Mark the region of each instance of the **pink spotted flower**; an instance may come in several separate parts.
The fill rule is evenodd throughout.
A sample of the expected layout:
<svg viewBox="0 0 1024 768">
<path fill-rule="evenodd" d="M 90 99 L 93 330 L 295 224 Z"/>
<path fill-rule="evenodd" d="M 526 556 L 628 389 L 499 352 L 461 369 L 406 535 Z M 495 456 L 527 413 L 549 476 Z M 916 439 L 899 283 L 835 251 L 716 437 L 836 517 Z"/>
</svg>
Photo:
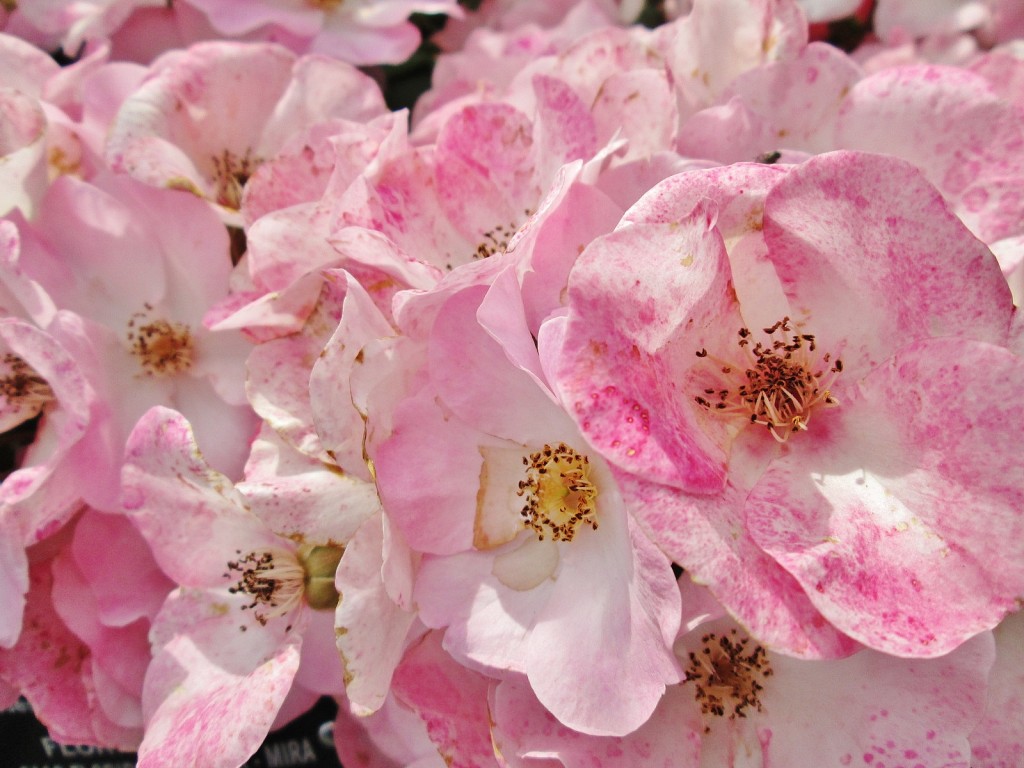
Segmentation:
<svg viewBox="0 0 1024 768">
<path fill-rule="evenodd" d="M 1013 306 L 996 259 L 949 210 L 941 195 L 905 162 L 876 155 L 833 152 L 792 167 L 745 165 L 681 174 L 662 183 L 630 210 L 613 233 L 590 244 L 570 276 L 568 316 L 540 335 L 542 358 L 581 430 L 611 464 L 627 498 L 663 548 L 764 642 L 800 656 L 834 656 L 852 651 L 851 639 L 897 655 L 931 657 L 946 653 L 1012 611 L 1024 585 L 1020 511 L 1024 493 L 1014 448 L 1021 425 L 1017 402 L 1024 362 L 1006 348 Z"/>
</svg>

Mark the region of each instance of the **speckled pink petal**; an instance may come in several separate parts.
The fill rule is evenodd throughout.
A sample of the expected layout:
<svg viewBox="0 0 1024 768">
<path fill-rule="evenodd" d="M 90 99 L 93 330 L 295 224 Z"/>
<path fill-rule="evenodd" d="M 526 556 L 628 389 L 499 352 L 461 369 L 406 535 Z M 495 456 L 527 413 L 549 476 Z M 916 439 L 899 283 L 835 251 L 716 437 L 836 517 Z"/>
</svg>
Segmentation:
<svg viewBox="0 0 1024 768">
<path fill-rule="evenodd" d="M 739 98 L 745 107 L 764 122 L 770 132 L 765 136 L 751 136 L 764 142 L 760 146 L 749 145 L 746 157 L 710 155 L 724 162 L 739 160 L 753 160 L 760 154 L 785 148 L 817 153 L 832 149 L 835 145 L 834 131 L 839 109 L 847 93 L 863 75 L 859 67 L 847 56 L 833 46 L 822 43 L 810 43 L 795 59 L 773 62 L 741 74 L 726 90 L 721 99 Z M 685 126 L 680 135 L 680 150 L 687 154 L 706 156 L 697 144 L 687 142 L 687 132 Z M 727 141 L 737 141 L 742 147 L 742 135 L 719 138 L 727 150 Z"/>
<path fill-rule="evenodd" d="M 767 681 L 762 696 L 764 711 L 758 716 L 765 764 L 801 768 L 853 765 L 864 768 L 938 766 L 953 768 L 978 767 L 966 738 L 978 720 L 984 697 L 986 676 L 994 658 L 992 636 L 983 633 L 946 656 L 928 660 L 902 659 L 866 650 L 846 659 L 831 661 L 803 661 L 769 653 L 773 674 Z"/>
<path fill-rule="evenodd" d="M 995 629 L 996 659 L 989 676 L 985 702 L 985 716 L 969 736 L 972 768 L 1011 768 L 1024 762 L 1024 719 L 1014 715 L 1024 711 L 1024 614 L 1019 611 L 1004 619 Z"/>
<path fill-rule="evenodd" d="M 386 700 L 394 670 L 401 658 L 415 614 L 396 605 L 389 596 L 382 577 L 384 536 L 382 516 L 376 516 L 365 523 L 347 546 L 337 571 L 336 586 L 341 597 L 336 614 L 335 622 L 337 647 L 344 660 L 347 696 L 355 714 L 364 716 L 380 709 Z"/>
<path fill-rule="evenodd" d="M 479 242 L 486 246 L 506 239 L 522 224 L 541 193 L 535 186 L 535 159 L 533 127 L 528 117 L 506 103 L 472 105 L 458 113 L 447 122 L 438 137 L 436 160 L 437 193 L 440 205 L 454 225 L 470 243 Z"/>
<path fill-rule="evenodd" d="M 984 77 L 995 92 L 1005 99 L 1010 100 L 1019 107 L 1024 107 L 1024 60 L 1015 55 L 1012 47 L 1001 47 L 983 54 L 968 64 L 967 69 Z"/>
<path fill-rule="evenodd" d="M 15 646 L 8 650 L 0 650 L 0 677 L 21 691 L 31 704 L 36 717 L 46 725 L 52 738 L 59 742 L 73 744 L 94 744 L 132 749 L 138 744 L 137 730 L 121 728 L 108 720 L 94 704 L 95 690 L 88 670 L 89 650 L 64 624 L 54 610 L 51 600 L 52 579 L 49 559 L 33 563 L 30 572 L 30 588 L 25 613 L 25 628 Z"/>
<path fill-rule="evenodd" d="M 285 633 L 282 621 L 258 629 L 255 624 L 242 633 L 235 605 L 220 601 L 213 593 L 182 591 L 172 594 L 153 627 L 154 658 L 146 677 L 143 699 L 147 731 L 138 751 L 140 768 L 178 768 L 184 765 L 201 765 L 213 768 L 236 768 L 249 758 L 261 745 L 287 693 L 298 667 L 301 642 L 300 625 Z"/>
<path fill-rule="evenodd" d="M 289 546 L 247 508 L 245 501 L 224 476 L 210 468 L 198 450 L 190 426 L 180 414 L 164 407 L 154 407 L 141 418 L 128 440 L 123 475 L 123 501 L 125 509 L 148 542 L 160 567 L 179 584 L 197 587 L 227 585 L 226 563 L 240 550 L 245 553 L 270 547 L 278 549 Z"/>
<path fill-rule="evenodd" d="M 245 45 L 218 42 L 207 43 L 163 57 L 153 75 L 127 99 L 110 129 L 106 158 L 114 170 L 127 173 L 148 184 L 192 189 L 195 193 L 215 200 L 214 167 L 226 150 L 241 159 L 248 153 L 260 153 L 262 132 L 289 83 L 295 56 L 274 45 Z M 192 109 L 178 109 L 176 105 L 188 106 Z"/>
<path fill-rule="evenodd" d="M 1015 106 L 995 94 L 983 77 L 959 68 L 931 66 L 888 68 L 859 82 L 851 91 L 843 107 L 837 130 L 837 146 L 889 154 L 908 160 L 922 170 L 929 181 L 938 187 L 956 212 L 976 235 L 987 242 L 1018 233 L 1024 202 L 1024 164 L 1021 160 L 1024 135 Z"/>
<path fill-rule="evenodd" d="M 1024 361 L 1002 348 L 959 339 L 937 339 L 912 344 L 867 376 L 857 393 L 793 440 L 792 449 L 774 462 L 746 500 L 747 525 L 754 539 L 796 577 L 818 609 L 838 628 L 872 648 L 902 656 L 932 657 L 946 653 L 972 636 L 997 624 L 1024 590 L 1024 524 L 1018 511 L 1024 507 L 1024 494 L 1014 448 L 1024 423 L 1012 402 L 1024 383 Z"/>
<path fill-rule="evenodd" d="M 831 626 L 809 600 L 798 582 L 756 544 L 745 530 L 742 508 L 743 494 L 728 486 L 720 496 L 710 497 L 685 495 L 674 489 L 622 475 L 618 479 L 631 509 L 662 549 L 696 581 L 707 586 L 731 613 L 770 647 L 804 658 L 832 658 L 849 655 L 858 645 Z"/>
<path fill-rule="evenodd" d="M 356 179 L 337 203 L 340 218 L 339 225 L 353 225 L 379 231 L 403 252 L 440 270 L 447 271 L 474 258 L 476 246 L 450 220 L 440 201 L 435 176 L 434 147 L 425 147 L 418 149 L 408 149 L 377 160 L 369 170 L 374 172 L 367 177 Z M 508 222 L 488 222 L 487 227 Z"/>
<path fill-rule="evenodd" d="M 294 540 L 325 544 L 330 541 L 340 544 L 346 543 L 363 523 L 379 509 L 379 502 L 373 483 L 348 475 L 331 466 L 296 451 L 264 424 L 258 439 L 253 444 L 245 472 L 245 480 L 236 484 L 236 488 L 245 498 L 252 511 L 276 532 Z"/>
<path fill-rule="evenodd" d="M 629 225 L 591 243 L 570 275 L 570 309 L 560 353 L 548 373 L 584 435 L 612 464 L 655 481 L 690 490 L 712 492 L 722 487 L 725 467 L 723 448 L 713 443 L 697 425 L 697 414 L 690 394 L 678 392 L 681 377 L 692 367 L 702 349 L 713 349 L 731 328 L 741 326 L 734 297 L 726 288 L 730 273 L 722 240 L 714 227 L 717 208 L 709 201 L 671 223 Z"/>
<path fill-rule="evenodd" d="M 492 692 L 492 735 L 496 750 L 511 768 L 529 768 L 544 758 L 555 759 L 566 768 L 584 768 L 595 765 L 628 768 L 640 765 L 659 766 L 663 768 L 697 768 L 700 764 L 700 736 L 703 726 L 688 693 L 678 686 L 670 688 L 648 721 L 631 734 L 623 737 L 603 737 L 586 735 L 563 726 L 537 701 L 526 681 L 519 677 L 511 676 L 502 681 Z"/>
<path fill-rule="evenodd" d="M 726 244 L 733 288 L 739 301 L 739 311 L 743 326 L 753 329 L 772 325 L 783 316 L 791 313 L 788 299 L 784 294 L 764 240 L 763 230 L 765 203 L 768 194 L 790 170 L 784 166 L 760 163 L 738 163 L 733 165 L 700 169 L 667 178 L 638 200 L 623 214 L 621 227 L 631 223 L 672 223 L 678 219 L 678 210 L 689 210 L 713 200 L 717 211 L 714 226 Z M 722 336 L 718 339 L 708 338 L 707 351 L 714 357 L 729 359 L 736 348 L 738 325 L 734 329 L 731 322 L 722 324 Z"/>
<path fill-rule="evenodd" d="M 643 160 L 654 154 L 674 147 L 678 128 L 676 99 L 670 76 L 664 68 L 653 68 L 617 72 L 603 82 L 598 98 L 592 108 L 594 121 L 598 124 L 598 144 L 617 138 L 625 138 L 628 142 L 623 160 Z"/>
<path fill-rule="evenodd" d="M 393 687 L 396 698 L 414 710 L 426 724 L 428 735 L 450 768 L 483 768 L 497 764 L 491 742 L 487 704 L 488 680 L 481 675 L 457 664 L 442 649 L 439 632 L 428 633 L 417 645 L 410 648 L 395 672 Z"/>
<path fill-rule="evenodd" d="M 537 161 L 535 175 L 545 186 L 553 180 L 559 167 L 573 160 L 591 158 L 599 147 L 596 127 L 590 109 L 566 82 L 559 79 L 537 74 L 533 79 L 533 89 L 537 102 L 533 128 Z"/>
<path fill-rule="evenodd" d="M 990 251 L 968 232 L 918 170 L 903 161 L 878 155 L 841 152 L 818 156 L 795 168 L 770 191 L 765 207 L 764 234 L 771 259 L 795 313 L 791 318 L 817 337 L 819 347 L 842 357 L 844 371 L 840 384 L 860 376 L 892 354 L 896 349 L 917 339 L 950 334 L 1004 344 L 1011 305 L 1008 288 Z"/>
<path fill-rule="evenodd" d="M 321 461 L 329 462 L 330 458 L 324 449 L 314 427 L 309 385 L 310 371 L 338 323 L 343 311 L 344 288 L 329 280 L 323 284 L 318 301 L 299 332 L 266 342 L 253 349 L 247 361 L 248 376 L 246 388 L 253 408 L 271 427 L 297 450 Z"/>
<path fill-rule="evenodd" d="M 347 709 L 344 697 L 339 700 L 339 712 L 334 724 L 334 740 L 339 759 L 347 766 L 354 768 L 445 768 L 446 764 L 427 734 L 427 726 L 414 712 L 396 699 L 393 695 L 389 695 L 383 707 L 375 713 L 365 716 L 353 716 Z"/>
<path fill-rule="evenodd" d="M 395 117 L 388 115 L 366 124 L 336 118 L 317 122 L 290 136 L 276 156 L 264 162 L 247 182 L 243 190 L 242 211 L 246 221 L 250 226 L 267 213 L 305 202 L 316 202 L 330 187 L 347 186 L 345 179 L 349 181 L 364 170 L 391 129 Z"/>
</svg>

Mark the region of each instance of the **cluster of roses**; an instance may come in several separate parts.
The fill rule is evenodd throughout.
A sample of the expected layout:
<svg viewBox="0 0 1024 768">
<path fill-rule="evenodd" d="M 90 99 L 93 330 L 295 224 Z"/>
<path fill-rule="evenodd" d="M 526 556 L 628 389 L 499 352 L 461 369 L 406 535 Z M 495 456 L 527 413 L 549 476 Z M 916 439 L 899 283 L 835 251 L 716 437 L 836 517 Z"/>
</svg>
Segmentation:
<svg viewBox="0 0 1024 768">
<path fill-rule="evenodd" d="M 452 2 L 24 2 L 7 16 L 8 32 L 67 46 L 89 39 L 82 58 L 66 68 L 15 34 L 0 35 L 0 426 L 21 448 L 0 490 L 0 700 L 26 697 L 55 740 L 138 750 L 140 766 L 241 766 L 275 728 L 330 694 L 341 704 L 334 736 L 344 766 L 822 766 L 1020 768 L 1024 763 L 1024 480 L 1019 445 L 1024 424 L 1024 194 L 1024 22 L 1013 3 L 877 3 L 876 38 L 851 55 L 808 37 L 807 15 L 794 0 L 697 0 L 654 29 L 622 24 L 638 9 L 610 3 L 490 3 L 447 29 L 432 85 L 412 114 L 388 110 L 377 82 L 348 63 L 407 56 L 409 11 L 459 12 Z M 148 19 L 199 13 L 213 31 L 258 36 L 169 50 L 148 65 L 117 58 L 117 36 Z M 947 10 L 941 29 L 915 27 L 911 8 L 935 5 Z M 855 10 L 839 1 L 803 4 L 817 13 Z M 351 56 L 330 46 L 357 37 Z"/>
</svg>

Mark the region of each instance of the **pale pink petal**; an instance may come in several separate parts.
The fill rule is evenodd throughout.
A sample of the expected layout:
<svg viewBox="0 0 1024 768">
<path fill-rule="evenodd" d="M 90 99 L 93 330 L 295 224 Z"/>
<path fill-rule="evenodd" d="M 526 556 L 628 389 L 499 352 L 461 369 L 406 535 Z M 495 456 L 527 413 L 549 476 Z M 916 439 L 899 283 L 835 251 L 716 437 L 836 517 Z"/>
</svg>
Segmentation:
<svg viewBox="0 0 1024 768">
<path fill-rule="evenodd" d="M 933 66 L 929 67 L 901 67 L 884 70 L 861 81 L 851 91 L 844 104 L 837 129 L 837 146 L 889 154 L 908 160 L 922 170 L 928 180 L 940 189 L 958 215 L 978 237 L 988 242 L 1018 233 L 1024 202 L 1024 163 L 1020 160 L 1024 134 L 1016 107 L 993 92 L 984 78 L 959 68 Z"/>
<path fill-rule="evenodd" d="M 0 324 L 0 336 L 8 350 L 26 362 L 52 391 L 56 406 L 49 406 L 38 430 L 34 449 L 26 457 L 23 465 L 8 476 L 0 487 L 0 498 L 24 542 L 32 543 L 43 537 L 43 530 L 52 531 L 52 526 L 61 524 L 72 515 L 82 489 L 80 484 L 87 475 L 76 473 L 76 458 L 95 414 L 96 394 L 83 376 L 71 354 L 53 338 L 32 326 L 13 319 L 5 319 Z M 93 454 L 93 460 L 100 464 L 99 454 Z"/>
<path fill-rule="evenodd" d="M 649 719 L 667 686 L 678 681 L 681 674 L 670 648 L 680 623 L 679 593 L 668 560 L 620 509 L 613 509 L 618 500 L 613 481 L 607 476 L 595 478 L 604 503 L 599 531 L 588 532 L 562 547 L 562 560 L 552 590 L 531 631 L 526 648 L 528 678 L 539 700 L 559 721 L 573 729 L 589 734 L 622 736 L 635 730 Z M 628 696 L 617 695 L 617 691 L 630 691 Z"/>
<path fill-rule="evenodd" d="M 77 521 L 70 553 L 95 597 L 98 618 L 105 626 L 124 626 L 141 618 L 151 619 L 155 615 L 173 585 L 159 569 L 149 550 L 149 546 L 126 517 L 90 511 Z M 130 579 L 130 590 L 124 587 Z"/>
<path fill-rule="evenodd" d="M 374 454 L 377 482 L 382 504 L 411 547 L 418 551 L 450 554 L 472 547 L 474 513 L 483 457 L 480 451 L 480 440 L 487 444 L 496 442 L 494 438 L 488 439 L 475 429 L 445 415 L 438 405 L 433 392 L 426 390 L 399 403 L 394 413 L 395 424 L 401 426 Z M 444 451 L 423 451 L 424 440 L 429 440 L 444 444 Z"/>
<path fill-rule="evenodd" d="M 1020 517 L 1024 494 L 1012 479 L 1018 470 L 1013 447 L 1024 424 L 1012 404 L 1014 392 L 1024 385 L 1024 361 L 1002 348 L 959 339 L 937 339 L 910 345 L 866 376 L 857 393 L 812 427 L 813 432 L 774 462 L 746 500 L 747 525 L 756 541 L 797 578 L 817 608 L 838 628 L 871 647 L 896 655 L 930 657 L 947 653 L 968 638 L 997 624 L 1016 604 L 1015 599 L 1024 589 L 1024 524 Z"/>
<path fill-rule="evenodd" d="M 859 376 L 891 355 L 896 349 L 917 339 L 949 334 L 1004 344 L 1011 305 L 1007 284 L 989 250 L 968 232 L 918 170 L 907 163 L 878 155 L 841 152 L 816 157 L 795 168 L 771 190 L 765 206 L 764 235 L 771 258 L 793 310 L 789 315 L 809 333 L 816 334 L 820 348 L 842 356 L 845 381 Z M 953 264 L 960 278 L 947 279 Z"/>
<path fill-rule="evenodd" d="M 491 742 L 487 702 L 488 680 L 482 676 L 455 663 L 441 648 L 440 633 L 434 632 L 426 635 L 420 642 L 409 649 L 395 673 L 393 687 L 396 698 L 414 710 L 426 724 L 428 736 L 451 768 L 481 768 L 497 764 Z"/>
<path fill-rule="evenodd" d="M 28 561 L 20 537 L 6 517 L 0 520 L 0 581 L 0 634 L 0 649 L 9 648 L 15 644 L 21 632 L 23 615 L 25 606 L 25 596 L 29 588 Z"/>
<path fill-rule="evenodd" d="M 390 336 L 394 333 L 392 326 L 351 274 L 344 272 L 336 276 L 346 284 L 340 322 L 320 352 L 309 376 L 309 393 L 314 425 L 323 444 L 337 464 L 355 477 L 369 481 L 370 475 L 366 467 L 363 452 L 363 418 L 352 404 L 351 374 L 361 359 L 363 346 L 375 339 Z"/>
<path fill-rule="evenodd" d="M 0 650 L 0 677 L 21 691 L 31 705 L 37 718 L 47 726 L 51 737 L 58 742 L 73 744 L 93 744 L 133 750 L 138 742 L 138 729 L 126 729 L 111 722 L 94 704 L 95 690 L 88 668 L 90 652 L 88 648 L 69 630 L 56 613 L 51 602 L 52 579 L 49 559 L 34 563 L 30 571 L 30 588 L 25 613 L 25 627 L 16 645 L 8 650 Z"/>
<path fill-rule="evenodd" d="M 690 14 L 673 24 L 663 26 L 657 33 L 658 49 L 663 50 L 681 96 L 683 116 L 714 103 L 725 88 L 741 73 L 773 60 L 783 60 L 796 55 L 807 44 L 807 25 L 796 2 L 772 2 L 768 0 L 695 0 Z"/>
<path fill-rule="evenodd" d="M 364 716 L 381 709 L 387 697 L 395 667 L 400 661 L 415 614 L 396 605 L 389 596 L 382 577 L 384 536 L 382 517 L 376 516 L 365 523 L 347 546 L 337 571 L 336 588 L 341 596 L 336 613 L 337 648 L 344 660 L 347 695 L 354 714 Z"/>
<path fill-rule="evenodd" d="M 279 621 L 255 631 L 240 632 L 238 624 L 224 617 L 238 613 L 211 593 L 183 591 L 174 592 L 157 618 L 153 632 L 155 655 L 146 677 L 143 699 L 147 731 L 138 752 L 140 768 L 177 768 L 184 765 L 201 765 L 213 768 L 233 768 L 243 763 L 261 745 L 288 691 L 298 667 L 301 638 L 299 626 L 287 634 Z"/>
<path fill-rule="evenodd" d="M 236 484 L 236 488 L 245 498 L 253 512 L 275 531 L 289 538 L 323 544 L 330 542 L 344 544 L 350 540 L 360 526 L 379 509 L 379 501 L 373 484 L 351 476 L 296 451 L 264 425 L 259 439 L 254 442 L 246 467 L 245 480 Z"/>
<path fill-rule="evenodd" d="M 681 374 L 695 363 L 697 352 L 715 347 L 711 340 L 741 325 L 734 297 L 724 288 L 730 276 L 724 246 L 714 227 L 717 208 L 709 200 L 670 223 L 629 225 L 591 243 L 570 275 L 570 312 L 559 357 L 548 372 L 583 434 L 613 463 L 655 481 L 697 491 L 713 492 L 723 485 L 725 455 L 696 427 L 697 411 L 676 392 Z M 673 343 L 684 334 L 688 344 Z M 638 250 L 651 258 L 637 259 Z"/>
<path fill-rule="evenodd" d="M 690 578 L 707 586 L 731 613 L 769 646 L 804 658 L 831 658 L 849 655 L 858 645 L 830 625 L 813 605 L 797 581 L 757 545 L 745 529 L 742 508 L 743 494 L 730 486 L 720 497 L 687 496 L 676 490 L 621 475 L 618 479 L 634 513 L 668 555 L 687 570 Z"/>
<path fill-rule="evenodd" d="M 526 681 L 519 677 L 508 677 L 494 689 L 492 696 L 492 716 L 495 722 L 492 732 L 496 751 L 514 768 L 537 765 L 543 758 L 553 759 L 566 768 L 584 768 L 595 765 L 627 768 L 640 765 L 659 766 L 663 768 L 695 768 L 700 765 L 700 736 L 703 726 L 688 693 L 678 686 L 670 688 L 649 720 L 633 733 L 623 737 L 600 737 L 583 734 L 565 727 L 539 704 Z"/>
<path fill-rule="evenodd" d="M 482 287 L 458 293 L 445 303 L 434 322 L 428 356 L 431 380 L 444 403 L 460 418 L 488 434 L 500 436 L 524 445 L 542 442 L 552 434 L 571 430 L 571 425 L 545 389 L 537 386 L 536 375 L 515 366 L 496 339 L 477 322 L 476 313 L 487 289 Z M 508 342 L 533 345 L 524 323 Z M 531 362 L 534 370 L 540 367 L 536 362 Z"/>
<path fill-rule="evenodd" d="M 180 414 L 162 407 L 154 407 L 141 418 L 128 440 L 123 478 L 123 506 L 152 548 L 154 556 L 161 568 L 179 584 L 197 587 L 228 585 L 227 563 L 239 549 L 243 553 L 269 548 L 282 549 L 285 541 L 276 535 L 248 509 L 243 498 L 223 475 L 211 469 L 198 450 L 190 426 Z"/>
<path fill-rule="evenodd" d="M 5 215 L 14 209 L 19 209 L 27 216 L 32 216 L 47 184 L 47 165 L 45 161 L 47 126 L 47 121 L 41 106 L 36 100 L 0 83 L 0 215 Z"/>
<path fill-rule="evenodd" d="M 990 672 L 985 704 L 985 715 L 982 721 L 970 735 L 971 761 L 972 768 L 1011 768 L 1024 762 L 1024 719 L 1013 715 L 1024 711 L 1024 613 L 1018 612 L 1005 618 L 994 631 L 996 643 L 996 661 Z"/>
</svg>

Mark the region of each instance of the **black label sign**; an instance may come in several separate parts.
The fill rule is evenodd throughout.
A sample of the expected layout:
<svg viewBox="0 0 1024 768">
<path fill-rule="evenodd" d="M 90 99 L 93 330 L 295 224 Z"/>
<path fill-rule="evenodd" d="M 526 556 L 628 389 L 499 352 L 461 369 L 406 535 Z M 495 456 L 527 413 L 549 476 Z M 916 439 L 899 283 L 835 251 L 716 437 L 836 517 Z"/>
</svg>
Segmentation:
<svg viewBox="0 0 1024 768">
<path fill-rule="evenodd" d="M 28 703 L 22 699 L 9 709 L 0 712 L 0 768 L 136 768 L 136 754 L 91 746 L 58 744 L 50 738 L 45 727 L 36 720 Z M 270 734 L 255 755 L 245 764 L 245 768 L 341 768 L 333 744 L 333 726 L 338 707 L 332 699 L 324 697 L 311 710 L 284 728 Z"/>
</svg>

